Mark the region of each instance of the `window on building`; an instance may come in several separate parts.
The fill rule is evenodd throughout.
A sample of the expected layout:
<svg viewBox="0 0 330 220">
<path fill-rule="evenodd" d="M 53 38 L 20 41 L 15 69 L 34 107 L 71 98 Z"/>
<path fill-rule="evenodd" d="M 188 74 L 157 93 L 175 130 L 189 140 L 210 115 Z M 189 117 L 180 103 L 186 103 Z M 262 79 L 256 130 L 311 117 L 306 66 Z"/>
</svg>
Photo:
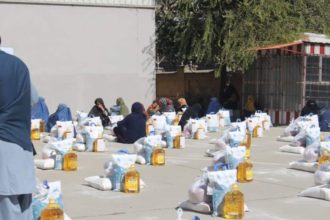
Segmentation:
<svg viewBox="0 0 330 220">
<path fill-rule="evenodd" d="M 306 81 L 319 81 L 319 56 L 308 56 L 307 59 L 307 66 Z"/>
<path fill-rule="evenodd" d="M 330 81 L 330 58 L 328 57 L 323 57 L 322 64 L 322 81 Z"/>
<path fill-rule="evenodd" d="M 306 85 L 306 101 L 310 99 L 315 100 L 320 107 L 325 106 L 329 106 L 330 104 L 330 98 L 329 100 L 330 94 L 330 85 L 324 84 L 308 84 L 310 85 Z"/>
</svg>

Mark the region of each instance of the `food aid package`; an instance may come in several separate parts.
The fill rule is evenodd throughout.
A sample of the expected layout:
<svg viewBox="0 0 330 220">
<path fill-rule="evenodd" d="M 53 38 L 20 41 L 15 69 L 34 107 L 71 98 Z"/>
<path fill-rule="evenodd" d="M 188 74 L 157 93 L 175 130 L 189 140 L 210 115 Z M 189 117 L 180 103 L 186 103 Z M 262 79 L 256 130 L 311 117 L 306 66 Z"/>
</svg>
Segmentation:
<svg viewBox="0 0 330 220">
<path fill-rule="evenodd" d="M 87 183 L 90 186 L 96 189 L 103 191 L 108 191 L 112 189 L 112 184 L 109 178 L 102 177 L 98 176 L 91 176 L 84 179 Z"/>
<path fill-rule="evenodd" d="M 219 118 L 219 124 L 221 127 L 228 126 L 229 126 L 231 122 L 230 117 L 230 111 L 228 110 L 223 109 L 219 110 L 217 114 Z"/>
<path fill-rule="evenodd" d="M 104 131 L 102 126 L 85 126 L 83 132 L 86 136 L 86 151 L 90 151 L 89 152 L 93 151 L 93 145 L 95 140 L 103 137 L 103 131 Z"/>
<path fill-rule="evenodd" d="M 58 121 L 57 120 L 56 125 L 58 132 L 58 138 L 62 139 L 73 138 L 74 136 L 74 126 L 72 121 L 66 121 L 64 122 Z"/>
<path fill-rule="evenodd" d="M 207 189 L 207 193 L 208 195 L 212 195 L 212 207 L 213 211 L 212 216 L 219 216 L 218 209 L 219 211 L 219 207 L 223 201 L 225 194 L 229 191 L 232 184 L 236 183 L 237 177 L 237 173 L 236 169 L 232 170 L 211 171 L 210 170 L 207 174 L 209 182 Z"/>
<path fill-rule="evenodd" d="M 169 125 L 172 125 L 174 120 L 176 116 L 176 113 L 174 112 L 163 112 L 163 116 L 164 115 L 166 119 L 166 123 Z"/>
<path fill-rule="evenodd" d="M 111 160 L 108 162 L 106 162 L 104 167 L 106 176 L 110 178 L 112 186 L 114 191 L 121 191 L 122 189 L 123 178 L 126 171 L 128 169 L 133 165 L 135 164 L 137 156 L 136 154 L 112 154 L 111 156 Z"/>
<path fill-rule="evenodd" d="M 109 117 L 111 124 L 117 124 L 118 122 L 123 120 L 124 118 L 124 116 L 122 115 L 116 115 L 112 116 L 109 116 Z"/>
<path fill-rule="evenodd" d="M 217 132 L 219 129 L 220 124 L 219 117 L 217 114 L 207 114 L 206 117 L 207 131 L 210 132 Z"/>
<path fill-rule="evenodd" d="M 153 115 L 151 118 L 151 122 L 154 130 L 156 134 L 161 134 L 168 130 L 168 126 L 166 122 L 166 118 L 165 115 Z"/>
<path fill-rule="evenodd" d="M 55 200 L 55 201 L 63 211 L 64 213 L 64 205 L 62 197 L 61 186 L 61 181 L 51 182 L 44 181 L 43 183 L 38 183 L 37 186 L 37 190 L 33 195 L 32 201 L 33 215 L 33 220 L 39 220 L 42 210 L 48 206 L 49 200 L 51 198 Z"/>
</svg>

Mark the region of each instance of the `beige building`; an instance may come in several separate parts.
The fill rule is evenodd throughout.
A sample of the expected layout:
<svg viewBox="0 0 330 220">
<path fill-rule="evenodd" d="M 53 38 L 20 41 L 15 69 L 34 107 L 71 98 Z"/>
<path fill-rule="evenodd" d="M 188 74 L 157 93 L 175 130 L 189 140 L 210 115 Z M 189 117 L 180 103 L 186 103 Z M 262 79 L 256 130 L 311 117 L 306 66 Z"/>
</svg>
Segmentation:
<svg viewBox="0 0 330 220">
<path fill-rule="evenodd" d="M 135 101 L 139 101 L 146 105 L 150 103 L 155 97 L 155 21 L 154 17 L 155 7 L 154 0 L 56 0 L 4 1 L 0 0 L 0 33 L 3 47 L 13 48 L 15 55 L 23 59 L 30 69 L 31 77 L 41 96 L 45 97 L 51 113 L 59 103 L 64 103 L 71 107 L 71 111 L 82 110 L 88 111 L 96 97 L 103 97 L 107 107 L 115 103 L 115 99 L 119 96 L 123 97 L 129 107 Z"/>
</svg>

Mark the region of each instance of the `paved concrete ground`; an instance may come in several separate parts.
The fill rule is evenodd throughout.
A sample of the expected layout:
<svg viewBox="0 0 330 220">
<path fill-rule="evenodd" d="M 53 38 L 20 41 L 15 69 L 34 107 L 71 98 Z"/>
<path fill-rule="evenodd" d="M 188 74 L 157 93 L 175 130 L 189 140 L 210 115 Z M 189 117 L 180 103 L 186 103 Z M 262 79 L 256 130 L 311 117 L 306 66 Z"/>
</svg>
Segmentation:
<svg viewBox="0 0 330 220">
<path fill-rule="evenodd" d="M 214 147 L 208 143 L 209 139 L 220 136 L 220 132 L 209 134 L 210 138 L 203 140 L 187 140 L 185 149 L 178 150 L 170 149 L 166 150 L 166 166 L 162 167 L 144 166 L 136 165 L 147 186 L 138 194 L 127 194 L 109 191 L 103 192 L 84 185 L 83 178 L 90 176 L 103 174 L 103 163 L 110 158 L 110 154 L 121 148 L 132 149 L 132 145 L 126 145 L 115 143 L 109 143 L 109 153 L 78 153 L 79 159 L 79 168 L 78 172 L 48 171 L 37 170 L 37 175 L 40 180 L 46 179 L 50 181 L 61 180 L 64 200 L 65 210 L 72 219 L 97 220 L 119 219 L 136 220 L 176 220 L 176 206 L 181 202 L 187 199 L 187 189 L 201 173 L 200 169 L 211 164 L 211 158 L 204 157 L 205 150 Z M 300 159 L 300 155 L 279 152 L 278 148 L 286 143 L 275 141 L 276 137 L 283 132 L 283 127 L 276 127 L 265 133 L 264 138 L 253 139 L 252 152 L 252 159 L 255 177 L 252 183 L 239 184 L 245 196 L 246 203 L 252 212 L 246 213 L 244 219 L 281 220 L 328 219 L 325 215 L 329 214 L 330 202 L 310 198 L 296 197 L 298 193 L 308 187 L 313 186 L 313 174 L 305 172 L 287 169 L 289 162 Z M 184 211 L 184 219 L 191 219 L 195 214 L 204 220 L 215 219 L 210 216 L 192 212 Z M 36 145 L 39 152 L 43 144 L 37 142 Z"/>
</svg>

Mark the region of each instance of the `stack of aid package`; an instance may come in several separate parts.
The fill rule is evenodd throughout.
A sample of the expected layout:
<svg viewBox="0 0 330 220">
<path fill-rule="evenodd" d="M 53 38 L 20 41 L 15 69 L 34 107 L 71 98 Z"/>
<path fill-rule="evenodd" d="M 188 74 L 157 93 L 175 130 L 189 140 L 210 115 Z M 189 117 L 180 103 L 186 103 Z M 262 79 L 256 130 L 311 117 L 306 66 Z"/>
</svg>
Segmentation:
<svg viewBox="0 0 330 220">
<path fill-rule="evenodd" d="M 220 151 L 225 147 L 232 147 L 245 146 L 247 150 L 250 150 L 250 144 L 247 144 L 248 142 L 251 143 L 251 140 L 247 140 L 250 138 L 248 133 L 247 132 L 247 128 L 246 121 L 242 122 L 238 120 L 237 122 L 233 122 L 223 133 L 221 137 L 218 139 L 212 139 L 209 143 L 214 144 L 214 148 L 212 149 L 208 149 L 206 152 L 206 156 L 208 156 L 213 157 L 216 153 Z"/>
<path fill-rule="evenodd" d="M 166 142 L 166 147 L 169 148 L 176 148 L 176 149 L 185 147 L 185 137 L 182 135 L 181 126 L 175 124 L 177 116 L 176 117 L 175 112 L 166 112 L 162 114 L 164 115 L 153 115 L 148 121 L 146 127 L 146 132 L 147 136 L 160 135 L 162 139 L 162 140 Z"/>
<path fill-rule="evenodd" d="M 217 114 L 207 114 L 205 118 L 206 118 L 207 130 L 209 132 L 215 132 L 219 131 L 220 126 L 220 122 L 219 115 Z"/>
<path fill-rule="evenodd" d="M 53 141 L 48 143 L 43 147 L 42 152 L 42 158 L 40 159 L 35 159 L 35 164 L 37 168 L 46 170 L 49 169 L 63 170 L 64 168 L 64 159 L 67 154 L 72 154 L 72 147 L 75 140 L 76 139 L 70 138 L 65 138 L 67 139 L 57 141 Z"/>
<path fill-rule="evenodd" d="M 31 122 L 31 140 L 40 140 L 42 136 L 44 136 L 46 135 L 42 133 L 45 131 L 45 127 L 44 123 L 42 119 L 32 119 Z"/>
<path fill-rule="evenodd" d="M 203 169 L 203 173 L 201 177 L 198 178 L 188 190 L 188 199 L 180 204 L 179 207 L 183 209 L 190 210 L 202 213 L 208 214 L 212 214 L 212 216 L 223 216 L 223 212 L 225 205 L 225 196 L 230 192 L 230 188 L 237 182 L 237 169 L 240 163 L 244 162 L 245 154 L 245 147 L 236 146 L 236 147 L 223 146 L 220 150 L 215 153 L 212 166 Z M 247 208 L 243 205 L 242 207 L 247 211 Z"/>
<path fill-rule="evenodd" d="M 219 121 L 219 125 L 222 129 L 223 128 L 230 125 L 231 123 L 230 114 L 231 116 L 231 110 L 221 109 L 217 112 L 218 119 Z"/>
<path fill-rule="evenodd" d="M 104 131 L 103 138 L 108 141 L 111 142 L 115 142 L 117 138 L 114 132 L 114 128 L 117 127 L 118 122 L 122 121 L 124 118 L 124 116 L 122 115 L 111 115 L 113 116 L 109 116 L 110 122 L 110 124 L 109 125 L 104 127 Z"/>
<path fill-rule="evenodd" d="M 58 204 L 60 209 L 64 211 L 64 205 L 62 196 L 61 183 L 60 181 L 50 182 L 49 183 L 46 179 L 45 181 L 37 183 L 36 190 L 33 194 L 32 202 L 33 216 L 33 220 L 40 220 L 41 214 L 43 210 L 47 207 L 50 199 L 54 199 L 56 204 Z M 64 213 L 64 220 L 70 220 L 70 218 Z"/>
<path fill-rule="evenodd" d="M 164 165 L 165 163 L 165 152 L 163 148 L 166 147 L 166 142 L 162 140 L 162 136 L 160 135 L 152 135 L 145 137 L 141 138 L 137 141 L 134 144 L 134 154 L 136 154 L 137 155 L 136 162 L 140 164 L 155 165 Z"/>
<path fill-rule="evenodd" d="M 247 119 L 247 127 L 249 132 L 252 136 L 254 138 L 263 137 L 264 130 L 265 131 L 269 131 L 272 126 L 272 124 L 270 116 L 266 113 L 259 111 L 258 110 L 255 114 L 248 118 Z"/>
<path fill-rule="evenodd" d="M 199 140 L 200 139 L 204 139 L 206 138 L 207 126 L 205 119 L 189 119 L 187 123 L 184 127 L 183 134 L 185 137 L 186 138 Z"/>
<path fill-rule="evenodd" d="M 129 154 L 120 152 L 122 153 L 111 154 L 111 159 L 104 164 L 104 175 L 100 176 L 93 176 L 85 178 L 85 180 L 89 186 L 103 191 L 107 191 L 111 190 L 119 192 L 119 191 L 130 192 L 139 192 L 141 187 L 142 189 L 145 184 L 144 184 L 134 166 L 137 159 L 137 154 Z M 132 170 L 135 174 L 133 177 L 131 174 Z M 127 180 L 131 177 L 132 179 Z"/>
<path fill-rule="evenodd" d="M 312 115 L 308 116 L 302 116 L 291 122 L 291 123 L 285 130 L 283 134 L 279 137 L 278 136 L 278 140 L 293 140 L 288 144 L 280 147 L 279 150 L 283 152 L 299 154 L 303 154 L 307 145 L 308 132 L 312 130 L 314 135 L 318 135 L 320 140 L 320 132 L 319 126 L 318 119 L 317 115 Z"/>
<path fill-rule="evenodd" d="M 309 172 L 314 172 L 317 170 L 318 164 L 318 158 L 324 153 L 320 151 L 321 147 L 320 134 L 320 129 L 318 125 L 309 121 L 305 121 L 304 125 L 299 127 L 301 128 L 299 132 L 295 137 L 296 142 L 303 148 L 303 156 L 302 160 L 295 161 L 290 163 L 289 166 L 290 168 Z"/>
<path fill-rule="evenodd" d="M 301 128 L 302 125 L 303 127 L 305 122 L 310 123 L 309 121 L 314 124 L 319 126 L 318 117 L 317 115 L 313 115 L 311 114 L 307 116 L 301 116 L 295 119 L 292 119 L 290 123 L 285 129 L 281 135 L 277 137 L 277 141 L 286 142 L 292 142 L 294 141 L 294 137 L 300 132 Z"/>
<path fill-rule="evenodd" d="M 104 152 L 105 150 L 106 145 L 103 136 L 104 131 L 100 117 L 92 117 L 94 118 L 87 117 L 87 114 L 82 112 L 77 112 L 77 116 L 78 122 L 76 127 L 77 133 L 76 142 L 73 146 L 73 149 L 77 151 L 99 152 Z"/>
<path fill-rule="evenodd" d="M 318 159 L 317 168 L 317 169 L 314 175 L 315 186 L 307 189 L 301 192 L 299 195 L 300 196 L 315 198 L 330 201 L 330 141 L 325 141 L 327 142 L 321 142 L 320 147 L 320 154 Z"/>
</svg>

